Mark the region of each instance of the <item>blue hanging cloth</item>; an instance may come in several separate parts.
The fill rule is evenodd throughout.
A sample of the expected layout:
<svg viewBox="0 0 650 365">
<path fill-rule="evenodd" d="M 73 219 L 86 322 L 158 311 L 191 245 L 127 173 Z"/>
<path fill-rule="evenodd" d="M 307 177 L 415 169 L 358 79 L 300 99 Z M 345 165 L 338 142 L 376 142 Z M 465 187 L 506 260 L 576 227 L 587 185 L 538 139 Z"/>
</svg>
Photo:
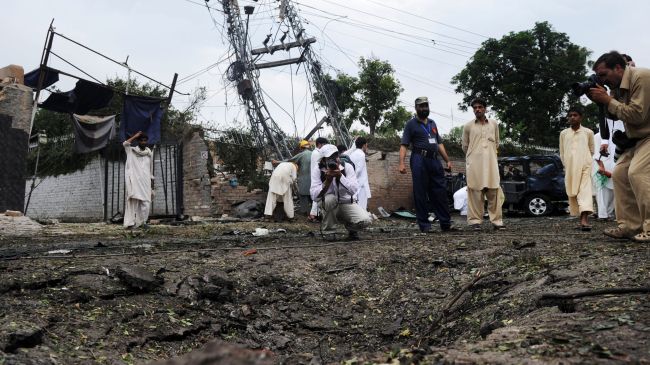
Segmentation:
<svg viewBox="0 0 650 365">
<path fill-rule="evenodd" d="M 142 131 L 147 134 L 149 144 L 154 144 L 160 142 L 161 132 L 161 122 L 163 111 L 161 105 L 162 99 L 151 98 L 138 96 L 134 96 L 126 95 L 124 99 L 123 111 L 120 124 L 120 140 L 124 141 L 137 132 Z"/>
</svg>

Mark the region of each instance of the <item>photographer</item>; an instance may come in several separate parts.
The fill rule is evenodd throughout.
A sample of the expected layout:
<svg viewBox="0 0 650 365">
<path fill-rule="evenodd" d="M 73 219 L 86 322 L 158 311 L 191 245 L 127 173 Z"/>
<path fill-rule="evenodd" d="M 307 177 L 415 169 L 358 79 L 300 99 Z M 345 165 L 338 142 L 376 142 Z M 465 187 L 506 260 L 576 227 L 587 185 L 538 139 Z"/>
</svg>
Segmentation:
<svg viewBox="0 0 650 365">
<path fill-rule="evenodd" d="M 349 233 L 348 240 L 359 240 L 358 232 L 372 223 L 366 211 L 355 202 L 353 196 L 358 192 L 359 188 L 354 169 L 350 164 L 342 164 L 338 156 L 338 150 L 334 145 L 326 144 L 320 148 L 321 159 L 319 163 L 320 178 L 312 179 L 310 191 L 313 200 L 319 202 L 323 213 L 323 231 L 333 231 L 337 222 L 342 221 Z"/>
<path fill-rule="evenodd" d="M 600 82 L 612 89 L 609 96 L 605 88 L 599 85 L 589 90 L 588 95 L 591 100 L 606 106 L 608 112 L 624 122 L 626 132 L 622 135 L 623 139 L 613 138 L 618 148 L 624 148 L 613 173 L 616 214 L 618 223 L 618 228 L 605 230 L 604 234 L 610 237 L 620 239 L 631 239 L 638 242 L 650 242 L 650 162 L 650 70 L 642 68 L 629 67 L 623 56 L 614 50 L 599 57 L 592 68 Z"/>
</svg>

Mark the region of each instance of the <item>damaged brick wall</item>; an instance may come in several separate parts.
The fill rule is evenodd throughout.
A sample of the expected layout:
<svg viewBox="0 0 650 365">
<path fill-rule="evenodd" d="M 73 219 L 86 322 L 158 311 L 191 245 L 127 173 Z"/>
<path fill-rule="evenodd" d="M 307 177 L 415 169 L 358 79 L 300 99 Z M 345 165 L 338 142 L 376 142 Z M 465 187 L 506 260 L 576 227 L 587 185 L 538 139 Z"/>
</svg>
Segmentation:
<svg viewBox="0 0 650 365">
<path fill-rule="evenodd" d="M 408 163 L 410 156 L 410 151 L 406 155 L 407 174 L 399 174 L 399 152 L 378 152 L 368 157 L 367 168 L 372 197 L 368 202 L 368 210 L 377 214 L 377 207 L 382 207 L 390 211 L 396 210 L 398 208 L 414 209 L 414 205 L 412 183 L 412 176 Z M 452 157 L 453 173 L 465 172 L 465 160 Z"/>
<path fill-rule="evenodd" d="M 24 211 L 25 189 L 24 179 L 26 162 L 28 150 L 28 140 L 31 117 L 33 93 L 31 89 L 23 85 L 15 83 L 0 84 L 0 208 L 0 212 L 7 210 L 13 210 Z"/>
<path fill-rule="evenodd" d="M 212 216 L 214 213 L 214 206 L 211 195 L 211 180 L 208 168 L 208 162 L 209 158 L 208 147 L 200 131 L 195 130 L 187 134 L 183 141 L 183 177 L 184 215 L 191 216 Z"/>
</svg>

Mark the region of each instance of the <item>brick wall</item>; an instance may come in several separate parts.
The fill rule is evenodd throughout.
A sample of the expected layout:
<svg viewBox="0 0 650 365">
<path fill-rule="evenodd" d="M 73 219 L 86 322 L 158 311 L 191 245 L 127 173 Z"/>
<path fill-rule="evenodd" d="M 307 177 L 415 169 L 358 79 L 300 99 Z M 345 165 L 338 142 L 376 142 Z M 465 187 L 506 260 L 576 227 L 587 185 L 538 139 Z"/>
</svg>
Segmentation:
<svg viewBox="0 0 650 365">
<path fill-rule="evenodd" d="M 231 187 L 229 181 L 235 175 L 225 175 L 227 176 L 214 177 L 212 180 L 212 197 L 215 207 L 215 214 L 219 215 L 224 214 L 231 214 L 232 210 L 232 205 L 247 200 L 257 200 L 263 202 L 267 201 L 266 200 L 267 193 L 259 189 L 248 190 L 246 186 L 239 186 Z"/>
<path fill-rule="evenodd" d="M 201 133 L 197 130 L 192 132 L 183 139 L 183 186 L 184 214 L 190 216 L 209 216 L 213 215 L 215 208 L 212 201 L 211 192 L 211 181 L 208 169 L 208 161 L 209 157 L 207 144 L 205 142 Z"/>
<path fill-rule="evenodd" d="M 394 210 L 401 207 L 408 209 L 414 209 L 414 205 L 412 183 L 412 176 L 408 163 L 410 156 L 410 151 L 406 155 L 407 174 L 399 174 L 399 152 L 388 152 L 386 153 L 378 152 L 368 157 L 367 168 L 372 197 L 369 199 L 368 208 L 371 212 L 376 212 L 376 208 L 380 206 L 390 211 Z M 465 172 L 465 164 L 464 159 L 451 157 L 453 167 L 452 172 Z"/>
<path fill-rule="evenodd" d="M 3 161 L 0 161 L 0 213 L 7 209 L 23 211 L 24 203 L 24 174 L 28 149 L 28 143 L 32 106 L 32 90 L 24 85 L 12 83 L 13 84 L 0 84 L 0 157 Z"/>
</svg>

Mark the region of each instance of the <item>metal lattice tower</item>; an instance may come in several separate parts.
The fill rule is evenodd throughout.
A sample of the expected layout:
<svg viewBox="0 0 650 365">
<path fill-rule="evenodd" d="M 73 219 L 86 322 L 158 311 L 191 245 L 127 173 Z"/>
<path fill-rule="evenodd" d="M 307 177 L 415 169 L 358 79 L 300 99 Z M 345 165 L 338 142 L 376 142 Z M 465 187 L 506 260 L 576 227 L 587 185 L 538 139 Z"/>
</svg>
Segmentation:
<svg viewBox="0 0 650 365">
<path fill-rule="evenodd" d="M 310 134 L 316 131 L 323 122 L 327 122 L 332 128 L 339 144 L 343 144 L 350 147 L 352 142 L 348 129 L 340 120 L 340 111 L 336 102 L 336 98 L 333 90 L 326 80 L 323 73 L 321 63 L 316 55 L 311 49 L 306 41 L 306 37 L 305 30 L 294 6 L 290 0 L 283 0 L 282 3 L 284 14 L 288 20 L 293 30 L 295 39 L 300 43 L 305 45 L 304 50 L 301 57 L 304 61 L 307 68 L 311 76 L 313 86 L 325 99 L 326 107 L 325 105 L 326 118 L 320 121 L 314 130 Z"/>
<path fill-rule="evenodd" d="M 221 0 L 223 8 L 228 25 L 227 33 L 235 55 L 236 60 L 228 67 L 227 76 L 229 80 L 236 83 L 238 92 L 245 106 L 248 117 L 254 137 L 260 147 L 269 145 L 273 147 L 278 159 L 286 159 L 292 156 L 286 140 L 286 134 L 280 129 L 272 118 L 264 101 L 258 79 L 259 73 L 251 59 L 250 49 L 247 40 L 246 27 L 242 20 L 237 0 Z"/>
</svg>

